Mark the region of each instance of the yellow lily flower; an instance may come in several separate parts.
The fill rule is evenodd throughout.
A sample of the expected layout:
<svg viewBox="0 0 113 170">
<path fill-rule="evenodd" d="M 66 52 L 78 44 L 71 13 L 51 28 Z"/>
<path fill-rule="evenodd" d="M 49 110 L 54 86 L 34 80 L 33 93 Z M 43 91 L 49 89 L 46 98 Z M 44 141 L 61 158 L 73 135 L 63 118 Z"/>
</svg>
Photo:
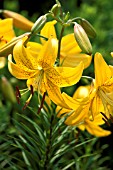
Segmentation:
<svg viewBox="0 0 113 170">
<path fill-rule="evenodd" d="M 98 126 L 105 123 L 103 119 L 103 115 L 99 113 L 102 112 L 103 112 L 103 106 L 100 102 L 98 113 L 94 116 L 92 115 L 91 110 L 92 104 L 92 100 L 93 100 L 95 96 L 95 92 L 91 94 L 90 91 L 90 86 L 85 86 L 87 87 L 80 86 L 75 92 L 73 96 L 73 98 L 64 93 L 62 93 L 63 98 L 65 102 L 70 108 L 71 109 L 68 109 L 62 108 L 58 106 L 57 108 L 57 112 L 59 109 L 58 116 L 59 117 L 65 116 L 67 115 L 65 122 L 65 124 L 69 125 L 70 126 L 78 126 L 79 129 L 84 130 L 86 129 L 90 134 L 100 137 L 109 135 L 112 133 L 109 131 L 105 130 Z"/>
<path fill-rule="evenodd" d="M 104 111 L 106 115 L 109 118 L 110 113 L 109 108 L 113 109 L 113 66 L 108 66 L 106 62 L 104 60 L 101 54 L 100 53 L 96 53 L 94 58 L 95 72 L 95 79 L 94 86 L 96 90 L 97 95 L 97 99 L 95 100 L 101 100 L 103 104 L 104 108 Z M 95 106 L 95 103 L 94 104 Z"/>
<path fill-rule="evenodd" d="M 0 20 L 0 47 L 2 47 L 13 38 L 15 37 L 15 34 L 13 28 L 13 20 L 11 19 L 2 19 L 4 20 Z M 3 56 L 4 57 L 0 57 L 0 68 L 3 68 L 4 67 L 6 62 L 6 58 Z"/>
<path fill-rule="evenodd" d="M 58 67 L 54 66 L 55 61 L 57 56 L 57 46 L 58 44 L 57 39 L 51 38 L 45 43 L 44 44 L 39 52 L 36 58 L 36 54 L 33 55 L 32 49 L 30 53 L 30 48 L 25 47 L 24 44 L 27 38 L 24 39 L 19 41 L 15 46 L 13 51 L 13 55 L 15 62 L 14 64 L 12 61 L 12 57 L 13 56 L 9 55 L 8 60 L 9 60 L 8 65 L 9 70 L 12 75 L 19 79 L 27 79 L 27 85 L 30 90 L 31 85 L 33 86 L 33 90 L 38 92 L 42 94 L 47 91 L 50 98 L 53 102 L 62 106 L 64 106 L 63 99 L 60 92 L 60 87 L 64 87 L 73 85 L 77 83 L 81 77 L 82 75 L 83 69 L 83 67 L 84 69 L 82 61 L 78 66 L 74 68 L 66 67 Z"/>
<path fill-rule="evenodd" d="M 84 68 L 86 68 L 90 65 L 92 58 L 92 56 L 85 54 L 81 53 L 82 50 L 81 50 L 76 41 L 74 35 L 74 33 L 72 33 L 62 37 L 61 43 L 60 60 L 60 65 L 68 67 L 74 67 L 78 65 L 82 60 L 84 64 Z M 52 36 L 53 38 L 57 38 L 55 29 L 54 25 L 58 22 L 54 20 L 52 21 L 50 21 L 46 23 L 44 27 L 43 27 L 41 31 L 41 35 L 46 37 L 48 38 Z M 41 38 L 42 45 L 43 44 L 45 43 L 45 40 Z"/>
</svg>

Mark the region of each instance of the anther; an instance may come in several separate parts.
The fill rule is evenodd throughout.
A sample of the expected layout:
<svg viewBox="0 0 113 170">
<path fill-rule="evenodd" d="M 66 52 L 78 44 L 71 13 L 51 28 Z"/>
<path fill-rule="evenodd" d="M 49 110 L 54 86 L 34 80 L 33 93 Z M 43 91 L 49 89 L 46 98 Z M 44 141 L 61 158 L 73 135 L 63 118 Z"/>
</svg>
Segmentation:
<svg viewBox="0 0 113 170">
<path fill-rule="evenodd" d="M 22 109 L 23 110 L 25 110 L 28 105 L 29 105 L 30 101 L 28 102 L 26 102 Z"/>
<path fill-rule="evenodd" d="M 102 119 L 109 127 L 110 125 L 110 123 L 108 122 L 109 121 L 103 118 Z"/>
<path fill-rule="evenodd" d="M 113 124 L 113 117 L 110 113 L 110 119 Z"/>
<path fill-rule="evenodd" d="M 108 117 L 102 112 L 100 112 L 104 117 L 108 122 Z"/>
<path fill-rule="evenodd" d="M 34 94 L 33 87 L 34 86 L 30 85 L 30 91 L 33 97 Z"/>
<path fill-rule="evenodd" d="M 16 91 L 19 97 L 21 98 L 21 96 L 18 86 L 16 86 Z"/>
<path fill-rule="evenodd" d="M 38 115 L 43 107 L 44 102 L 46 94 L 46 92 L 44 92 L 40 106 L 37 113 Z"/>
<path fill-rule="evenodd" d="M 20 101 L 21 95 L 18 87 L 16 85 L 16 98 L 19 105 L 20 103 Z"/>
</svg>

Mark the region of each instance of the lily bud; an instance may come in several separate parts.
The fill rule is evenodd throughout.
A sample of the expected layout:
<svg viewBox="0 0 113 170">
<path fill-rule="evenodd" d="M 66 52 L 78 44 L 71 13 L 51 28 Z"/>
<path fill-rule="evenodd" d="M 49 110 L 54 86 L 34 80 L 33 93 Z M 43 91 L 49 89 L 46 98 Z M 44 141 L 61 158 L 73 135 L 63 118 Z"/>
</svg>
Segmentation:
<svg viewBox="0 0 113 170">
<path fill-rule="evenodd" d="M 0 48 L 0 57 L 4 57 L 2 56 L 6 57 L 10 54 L 12 54 L 13 50 L 13 48 L 17 42 L 21 40 L 23 37 L 31 35 L 29 34 L 31 33 L 26 33 L 24 34 L 14 38 L 6 44 Z"/>
<path fill-rule="evenodd" d="M 8 10 L 0 10 L 0 12 L 4 18 L 12 18 L 13 19 L 13 23 L 15 27 L 19 28 L 26 31 L 31 31 L 32 25 L 33 27 L 33 22 L 32 22 L 23 16 L 15 12 Z"/>
<path fill-rule="evenodd" d="M 36 34 L 36 33 L 41 31 L 41 30 L 45 24 L 47 20 L 47 19 L 46 15 L 42 15 L 44 16 L 40 16 L 34 24 L 31 30 L 32 34 Z"/>
<path fill-rule="evenodd" d="M 89 37 L 94 38 L 96 37 L 96 32 L 92 25 L 86 20 L 85 19 L 81 19 L 80 22 L 80 24 L 86 32 Z"/>
<path fill-rule="evenodd" d="M 74 35 L 76 40 L 82 51 L 88 54 L 92 54 L 92 47 L 88 37 L 85 31 L 82 27 L 82 26 L 77 23 L 75 23 L 74 30 Z"/>
<path fill-rule="evenodd" d="M 7 79 L 7 78 L 3 76 L 1 79 L 1 90 L 3 94 L 6 99 L 13 103 L 16 103 L 16 98 L 13 88 L 11 84 Z"/>
</svg>

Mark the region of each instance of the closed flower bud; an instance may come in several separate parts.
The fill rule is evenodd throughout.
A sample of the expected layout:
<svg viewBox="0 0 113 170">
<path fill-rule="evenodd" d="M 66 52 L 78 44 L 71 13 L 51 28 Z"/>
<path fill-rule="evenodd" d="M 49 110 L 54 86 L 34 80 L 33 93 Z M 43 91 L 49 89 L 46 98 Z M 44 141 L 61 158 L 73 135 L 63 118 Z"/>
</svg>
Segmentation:
<svg viewBox="0 0 113 170">
<path fill-rule="evenodd" d="M 75 38 L 78 44 L 83 52 L 88 54 L 92 54 L 92 47 L 88 37 L 85 31 L 82 27 L 82 26 L 77 23 L 75 23 L 74 28 L 74 32 Z"/>
<path fill-rule="evenodd" d="M 41 30 L 45 24 L 47 20 L 47 19 L 46 15 L 42 15 L 44 16 L 39 17 L 35 23 L 34 24 L 31 30 L 32 34 L 35 34 L 41 31 Z"/>
<path fill-rule="evenodd" d="M 96 32 L 92 25 L 86 20 L 85 19 L 81 19 L 80 22 L 80 24 L 86 32 L 89 37 L 94 38 L 96 37 Z"/>
<path fill-rule="evenodd" d="M 4 18 L 12 18 L 13 19 L 13 23 L 15 27 L 19 28 L 26 31 L 31 31 L 32 25 L 33 27 L 33 22 L 32 22 L 23 16 L 15 12 L 8 10 L 0 10 L 0 12 Z"/>
<path fill-rule="evenodd" d="M 1 80 L 1 90 L 6 100 L 8 100 L 12 103 L 16 103 L 16 98 L 13 88 L 11 84 L 7 79 L 6 77 L 2 77 Z"/>
</svg>

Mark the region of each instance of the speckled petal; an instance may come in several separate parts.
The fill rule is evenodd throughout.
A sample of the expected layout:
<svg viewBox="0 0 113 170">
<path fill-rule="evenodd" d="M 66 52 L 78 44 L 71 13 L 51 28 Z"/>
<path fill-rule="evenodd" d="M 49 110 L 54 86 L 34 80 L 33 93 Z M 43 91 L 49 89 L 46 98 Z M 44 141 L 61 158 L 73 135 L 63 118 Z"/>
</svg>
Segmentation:
<svg viewBox="0 0 113 170">
<path fill-rule="evenodd" d="M 30 51 L 26 49 L 28 48 L 25 48 L 24 44 L 25 40 L 29 37 L 24 37 L 24 39 L 20 40 L 15 46 L 13 52 L 13 56 L 16 63 L 20 67 L 24 69 L 24 68 L 28 68 L 32 70 L 37 69 L 37 58 L 30 54 L 29 52 Z"/>
<path fill-rule="evenodd" d="M 65 108 L 69 108 L 68 107 L 64 101 L 61 94 L 60 88 L 57 87 L 59 86 L 56 86 L 49 80 L 45 77 L 44 80 L 46 89 L 49 97 L 55 104 Z"/>
<path fill-rule="evenodd" d="M 10 54 L 8 57 L 8 68 L 11 74 L 17 78 L 20 79 L 27 79 L 33 76 L 35 76 L 33 75 L 37 72 L 32 70 L 26 69 L 27 70 L 20 68 L 16 63 L 15 65 L 12 61 L 12 57 Z"/>
<path fill-rule="evenodd" d="M 4 41 L 4 43 L 6 43 L 10 41 L 11 39 L 15 37 L 15 34 L 13 28 L 13 19 L 12 18 L 8 18 L 6 19 L 0 20 L 0 39 L 1 37 Z"/>
<path fill-rule="evenodd" d="M 54 84 L 60 87 L 64 87 L 73 85 L 77 83 L 80 79 L 82 75 L 83 69 L 83 63 L 80 63 L 77 67 L 73 68 L 67 67 L 54 67 L 54 68 L 52 67 L 47 70 L 46 71 L 47 78 Z"/>
</svg>

